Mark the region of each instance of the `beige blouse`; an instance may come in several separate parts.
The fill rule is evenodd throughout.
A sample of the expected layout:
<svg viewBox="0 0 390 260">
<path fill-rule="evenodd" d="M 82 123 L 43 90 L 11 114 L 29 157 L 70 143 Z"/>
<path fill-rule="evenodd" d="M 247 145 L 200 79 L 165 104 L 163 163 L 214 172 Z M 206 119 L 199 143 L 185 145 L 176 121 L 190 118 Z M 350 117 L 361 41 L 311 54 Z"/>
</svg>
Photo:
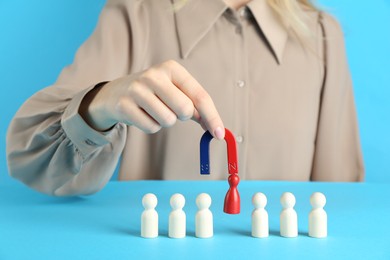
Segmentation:
<svg viewBox="0 0 390 260">
<path fill-rule="evenodd" d="M 89 127 L 78 114 L 79 105 L 83 98 L 97 83 L 111 80 L 146 69 L 152 65 L 171 59 L 178 61 L 195 77 L 210 94 L 225 124 L 236 136 L 239 161 L 239 176 L 245 180 L 344 181 L 362 181 L 364 174 L 350 75 L 348 70 L 342 32 L 338 23 L 329 14 L 308 12 L 308 22 L 314 36 L 305 43 L 305 47 L 283 27 L 265 0 L 254 0 L 238 11 L 231 10 L 220 0 L 191 0 L 181 8 L 175 9 L 170 0 L 108 0 L 94 33 L 78 50 L 73 64 L 63 70 L 55 84 L 40 91 L 26 101 L 17 113 L 10 126 L 7 138 L 7 155 L 10 174 L 35 189 L 48 194 L 59 195 L 89 194 L 100 190 L 110 179 L 119 160 L 120 164 L 119 179 L 124 180 L 149 179 L 196 179 L 207 180 L 227 178 L 226 142 L 213 140 L 210 147 L 211 171 L 210 176 L 201 176 L 199 168 L 199 142 L 204 131 L 195 121 L 180 122 L 170 129 L 163 129 L 156 134 L 148 135 L 133 127 L 118 123 L 110 132 L 100 133 Z"/>
</svg>

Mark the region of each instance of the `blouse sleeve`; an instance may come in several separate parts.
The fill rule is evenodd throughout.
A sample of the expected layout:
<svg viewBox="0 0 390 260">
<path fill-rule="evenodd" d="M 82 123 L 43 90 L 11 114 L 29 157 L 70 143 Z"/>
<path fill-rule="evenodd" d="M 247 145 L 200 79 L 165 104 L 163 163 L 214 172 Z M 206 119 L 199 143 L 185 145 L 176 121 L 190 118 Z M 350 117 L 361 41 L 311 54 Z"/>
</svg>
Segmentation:
<svg viewBox="0 0 390 260">
<path fill-rule="evenodd" d="M 325 68 L 325 77 L 322 92 L 315 149 L 312 173 L 311 179 L 315 181 L 362 181 L 364 178 L 364 169 L 359 137 L 357 119 L 355 108 L 351 78 L 347 62 L 343 33 L 337 21 L 327 14 L 321 14 L 320 23 L 323 31 Z"/>
<path fill-rule="evenodd" d="M 104 133 L 98 132 L 87 125 L 78 113 L 80 104 L 84 96 L 100 82 L 109 81 L 127 74 L 130 69 L 130 30 L 125 8 L 108 1 L 99 18 L 98 24 L 93 34 L 77 51 L 73 64 L 63 70 L 55 84 L 38 92 L 27 100 L 16 114 L 11 123 L 7 135 L 7 161 L 10 175 L 36 190 L 49 194 L 59 196 L 91 194 L 101 189 L 109 180 L 113 173 L 125 144 L 126 134 L 126 125 L 118 124 L 109 131 Z"/>
</svg>

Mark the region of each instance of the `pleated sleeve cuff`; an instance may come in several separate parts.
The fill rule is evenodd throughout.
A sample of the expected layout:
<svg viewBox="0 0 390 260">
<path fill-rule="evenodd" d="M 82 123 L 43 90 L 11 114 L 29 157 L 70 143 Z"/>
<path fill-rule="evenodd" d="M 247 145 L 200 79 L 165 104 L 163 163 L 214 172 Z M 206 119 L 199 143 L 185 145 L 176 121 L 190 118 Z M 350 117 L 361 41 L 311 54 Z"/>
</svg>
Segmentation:
<svg viewBox="0 0 390 260">
<path fill-rule="evenodd" d="M 97 131 L 88 125 L 84 120 L 79 113 L 79 108 L 82 101 L 86 94 L 96 86 L 92 86 L 84 90 L 76 95 L 71 101 L 65 110 L 61 120 L 61 124 L 63 128 L 65 133 L 84 158 L 88 157 L 92 153 L 97 149 L 112 142 L 112 140 L 116 135 L 112 133 L 118 131 L 119 127 L 119 124 L 116 125 L 109 130 L 110 131 L 102 132 Z"/>
</svg>

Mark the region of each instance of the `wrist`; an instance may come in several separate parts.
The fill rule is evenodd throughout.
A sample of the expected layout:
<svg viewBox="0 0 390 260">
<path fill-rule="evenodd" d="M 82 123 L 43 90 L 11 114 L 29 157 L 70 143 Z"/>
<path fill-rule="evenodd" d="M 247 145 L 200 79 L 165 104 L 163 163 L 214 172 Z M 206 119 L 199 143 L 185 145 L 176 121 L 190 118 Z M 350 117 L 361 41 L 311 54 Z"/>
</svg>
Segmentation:
<svg viewBox="0 0 390 260">
<path fill-rule="evenodd" d="M 98 84 L 90 91 L 85 95 L 80 105 L 79 110 L 79 114 L 88 125 L 95 130 L 103 132 L 108 130 L 114 126 L 117 122 L 109 117 L 105 108 L 103 100 L 100 98 L 98 96 L 101 90 L 106 84 L 108 82 L 103 82 Z"/>
</svg>

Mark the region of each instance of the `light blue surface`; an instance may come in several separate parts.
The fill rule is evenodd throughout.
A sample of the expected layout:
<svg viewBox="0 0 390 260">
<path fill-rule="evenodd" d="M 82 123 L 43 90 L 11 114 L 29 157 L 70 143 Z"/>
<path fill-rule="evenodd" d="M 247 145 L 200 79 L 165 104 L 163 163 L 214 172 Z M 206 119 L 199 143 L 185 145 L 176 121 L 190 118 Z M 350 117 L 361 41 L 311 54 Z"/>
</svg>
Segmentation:
<svg viewBox="0 0 390 260">
<path fill-rule="evenodd" d="M 1 238 L 0 259 L 189 259 L 377 259 L 390 259 L 390 199 L 390 184 L 366 184 L 268 182 L 240 182 L 239 189 L 241 196 L 241 215 L 228 215 L 222 212 L 224 197 L 228 188 L 227 181 L 194 182 L 140 181 L 137 182 L 111 182 L 104 190 L 92 197 L 80 198 L 55 198 L 36 193 L 20 185 L 0 186 L 0 234 Z M 328 216 L 328 237 L 324 239 L 308 238 L 308 214 L 310 210 L 309 197 L 315 191 L 323 192 L 327 197 L 326 209 Z M 209 239 L 194 238 L 195 197 L 202 192 L 210 193 L 213 201 L 211 207 L 214 217 L 214 237 Z M 281 208 L 279 200 L 282 193 L 287 191 L 294 192 L 297 202 L 295 208 L 298 214 L 299 234 L 298 238 L 284 238 L 279 236 L 279 215 Z M 143 209 L 141 204 L 142 196 L 149 192 L 156 193 L 159 202 L 156 208 L 159 214 L 160 236 L 155 239 L 145 239 L 140 237 L 140 216 Z M 251 226 L 251 198 L 254 193 L 262 191 L 268 198 L 267 210 L 269 214 L 270 237 L 262 239 L 252 238 L 250 234 Z M 187 237 L 183 239 L 171 239 L 167 237 L 170 196 L 175 193 L 182 193 L 186 199 L 185 211 L 187 215 Z"/>
<path fill-rule="evenodd" d="M 62 67 L 70 63 L 77 48 L 88 36 L 94 28 L 99 13 L 105 1 L 101 0 L 26 0 L 22 1 L 0 0 L 0 73 L 2 94 L 0 96 L 0 172 L 6 172 L 5 151 L 5 135 L 9 122 L 20 105 L 36 91 L 54 82 Z M 367 174 L 367 181 L 374 182 L 390 181 L 390 165 L 387 160 L 390 156 L 390 72 L 390 0 L 355 1 L 319 0 L 322 5 L 339 19 L 345 31 L 348 56 L 355 87 L 355 93 L 364 155 Z M 0 183 L 10 180 L 7 175 L 1 174 Z"/>
</svg>

